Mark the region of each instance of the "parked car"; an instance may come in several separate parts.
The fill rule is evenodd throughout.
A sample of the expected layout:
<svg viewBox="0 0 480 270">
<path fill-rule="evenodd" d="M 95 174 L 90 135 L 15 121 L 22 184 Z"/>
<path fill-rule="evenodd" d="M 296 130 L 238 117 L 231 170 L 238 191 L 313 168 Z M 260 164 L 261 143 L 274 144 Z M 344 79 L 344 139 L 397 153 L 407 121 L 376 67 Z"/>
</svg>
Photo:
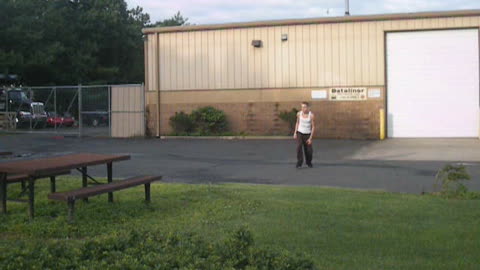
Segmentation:
<svg viewBox="0 0 480 270">
<path fill-rule="evenodd" d="M 93 112 L 83 112 L 82 115 L 82 121 L 84 125 L 89 126 L 97 127 L 98 126 L 108 126 L 109 124 L 109 113 L 107 112 L 99 111 L 95 111 Z"/>
<path fill-rule="evenodd" d="M 50 112 L 46 114 L 48 115 L 47 122 L 47 126 L 52 127 L 56 126 L 59 127 L 70 127 L 74 125 L 75 121 L 74 117 L 70 116 L 72 115 L 66 114 L 60 115 L 54 112 Z"/>
</svg>

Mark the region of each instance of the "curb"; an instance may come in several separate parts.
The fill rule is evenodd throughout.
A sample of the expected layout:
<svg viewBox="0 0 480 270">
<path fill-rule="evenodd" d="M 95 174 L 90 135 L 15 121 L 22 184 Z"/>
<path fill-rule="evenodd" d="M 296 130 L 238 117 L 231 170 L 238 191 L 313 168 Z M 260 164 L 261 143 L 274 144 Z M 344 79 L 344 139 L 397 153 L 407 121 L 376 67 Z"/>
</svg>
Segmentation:
<svg viewBox="0 0 480 270">
<path fill-rule="evenodd" d="M 188 139 L 197 140 L 283 140 L 292 139 L 292 136 L 161 136 L 158 138 L 163 140 L 172 139 L 180 139 L 184 140 Z"/>
</svg>

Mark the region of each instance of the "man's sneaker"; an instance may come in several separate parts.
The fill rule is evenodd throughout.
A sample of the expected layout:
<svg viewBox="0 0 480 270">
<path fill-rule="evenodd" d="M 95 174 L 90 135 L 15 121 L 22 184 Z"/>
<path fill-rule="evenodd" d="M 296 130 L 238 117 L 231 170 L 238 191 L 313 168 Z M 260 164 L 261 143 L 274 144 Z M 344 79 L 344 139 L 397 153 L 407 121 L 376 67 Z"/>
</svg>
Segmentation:
<svg viewBox="0 0 480 270">
<path fill-rule="evenodd" d="M 300 166 L 302 165 L 298 165 L 297 163 L 296 167 L 297 169 L 302 167 Z"/>
<path fill-rule="evenodd" d="M 310 168 L 313 168 L 313 165 L 312 164 L 308 164 L 306 165 Z"/>
</svg>

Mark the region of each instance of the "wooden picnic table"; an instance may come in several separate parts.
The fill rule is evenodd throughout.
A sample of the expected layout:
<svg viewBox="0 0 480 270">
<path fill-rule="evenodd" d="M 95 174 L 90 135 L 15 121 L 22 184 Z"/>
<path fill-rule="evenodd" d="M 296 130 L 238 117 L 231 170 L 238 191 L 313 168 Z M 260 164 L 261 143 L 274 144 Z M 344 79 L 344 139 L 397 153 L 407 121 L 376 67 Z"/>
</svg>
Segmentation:
<svg viewBox="0 0 480 270">
<path fill-rule="evenodd" d="M 87 187 L 89 178 L 93 179 L 88 175 L 87 167 L 105 164 L 107 165 L 107 178 L 109 183 L 113 181 L 112 164 L 114 162 L 131 159 L 129 155 L 111 155 L 103 154 L 79 153 L 77 154 L 71 154 L 60 156 L 41 158 L 29 160 L 25 160 L 5 162 L 0 162 L 0 199 L 3 213 L 7 213 L 7 208 L 6 204 L 7 198 L 7 175 L 12 174 L 26 174 L 29 176 L 28 181 L 28 193 L 29 215 L 33 220 L 34 214 L 34 200 L 35 180 L 47 177 L 50 175 L 54 175 L 60 171 L 75 169 L 79 170 L 82 174 L 82 183 L 83 187 Z M 113 201 L 113 194 L 109 192 L 108 197 L 109 201 Z M 54 185 L 52 192 L 55 192 Z"/>
</svg>

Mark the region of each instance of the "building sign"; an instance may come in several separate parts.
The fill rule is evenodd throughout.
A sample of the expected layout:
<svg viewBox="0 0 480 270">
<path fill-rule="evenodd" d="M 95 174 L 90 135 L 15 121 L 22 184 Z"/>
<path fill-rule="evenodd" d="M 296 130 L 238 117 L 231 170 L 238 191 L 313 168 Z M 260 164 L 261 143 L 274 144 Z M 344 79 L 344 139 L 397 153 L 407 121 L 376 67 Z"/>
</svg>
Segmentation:
<svg viewBox="0 0 480 270">
<path fill-rule="evenodd" d="M 312 99 L 326 99 L 327 97 L 327 91 L 325 90 L 313 90 L 312 89 L 311 94 Z"/>
<path fill-rule="evenodd" d="M 367 89 L 365 88 L 331 88 L 330 91 L 329 99 L 331 100 L 346 101 L 357 101 L 366 100 L 367 98 Z"/>
<path fill-rule="evenodd" d="M 368 92 L 368 98 L 381 98 L 381 89 L 375 88 L 373 89 L 369 89 Z"/>
</svg>

